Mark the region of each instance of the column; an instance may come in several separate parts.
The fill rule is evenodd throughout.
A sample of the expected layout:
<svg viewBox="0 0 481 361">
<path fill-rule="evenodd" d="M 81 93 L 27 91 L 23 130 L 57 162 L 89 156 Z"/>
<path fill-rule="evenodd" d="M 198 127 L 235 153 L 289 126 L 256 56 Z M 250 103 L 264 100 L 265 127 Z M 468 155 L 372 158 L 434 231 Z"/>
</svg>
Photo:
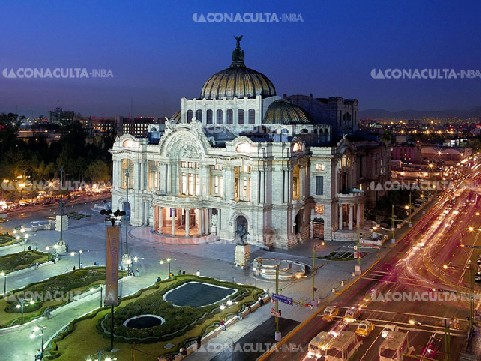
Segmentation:
<svg viewBox="0 0 481 361">
<path fill-rule="evenodd" d="M 299 175 L 299 183 L 300 181 L 299 191 L 300 197 L 298 198 L 302 201 L 305 195 L 305 173 L 306 167 L 302 165 L 300 166 Z"/>
<path fill-rule="evenodd" d="M 158 207 L 158 230 L 160 234 L 163 234 L 163 216 L 164 208 L 162 207 Z"/>
<path fill-rule="evenodd" d="M 170 164 L 165 164 L 165 188 L 166 194 L 170 194 L 171 192 L 171 180 L 170 182 L 171 174 L 171 169 L 169 165 Z"/>
<path fill-rule="evenodd" d="M 338 205 L 339 213 L 339 230 L 342 230 L 343 228 L 343 207 L 342 203 Z"/>
<path fill-rule="evenodd" d="M 171 227 L 171 235 L 174 236 L 175 236 L 175 222 L 176 208 L 171 208 L 171 214 L 172 212 L 171 220 L 172 218 Z"/>
<path fill-rule="evenodd" d="M 114 160 L 113 163 L 112 177 L 113 181 L 113 187 L 114 189 L 117 188 L 120 182 L 118 181 L 120 180 L 118 176 L 119 176 L 118 171 L 119 166 L 119 162 L 118 160 Z"/>
<path fill-rule="evenodd" d="M 139 190 L 140 188 L 141 183 L 140 170 L 140 163 L 138 162 L 134 162 L 133 167 L 133 174 L 130 174 L 129 179 L 129 187 L 130 187 L 135 190 Z"/>
<path fill-rule="evenodd" d="M 207 234 L 210 234 L 210 225 L 212 214 L 212 210 L 213 209 L 209 208 L 207 210 L 207 216 L 205 222 L 206 220 L 206 228 Z"/>
<path fill-rule="evenodd" d="M 227 202 L 231 202 L 233 200 L 234 196 L 234 171 L 232 166 L 228 166 L 227 168 L 226 166 L 226 177 L 224 183 L 224 187 L 226 191 L 226 200 Z"/>
<path fill-rule="evenodd" d="M 362 226 L 362 222 L 361 209 L 361 204 L 358 204 L 356 205 L 357 207 L 356 224 L 359 224 L 357 225 Z M 357 223 L 358 222 L 360 223 Z"/>
<path fill-rule="evenodd" d="M 186 208 L 188 209 L 185 209 L 185 233 L 186 237 L 189 237 L 190 235 L 190 208 Z"/>
<path fill-rule="evenodd" d="M 354 205 L 353 204 L 349 204 L 349 230 L 352 230 L 353 228 L 353 209 Z"/>
<path fill-rule="evenodd" d="M 260 180 L 259 184 L 260 190 L 260 203 L 264 204 L 265 202 L 265 171 L 262 169 L 260 172 Z"/>
<path fill-rule="evenodd" d="M 199 223 L 198 221 L 200 233 L 201 236 L 204 235 L 205 231 L 204 226 L 205 226 L 204 221 L 204 208 L 200 208 L 198 211 L 199 215 Z"/>
</svg>

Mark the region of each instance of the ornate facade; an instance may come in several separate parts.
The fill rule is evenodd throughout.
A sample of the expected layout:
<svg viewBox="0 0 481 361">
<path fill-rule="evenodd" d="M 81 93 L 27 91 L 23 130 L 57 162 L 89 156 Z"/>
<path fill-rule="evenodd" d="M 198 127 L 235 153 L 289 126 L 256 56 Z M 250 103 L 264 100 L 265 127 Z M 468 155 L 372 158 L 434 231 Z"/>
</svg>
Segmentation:
<svg viewBox="0 0 481 361">
<path fill-rule="evenodd" d="M 126 210 L 130 215 L 130 223 L 135 226 L 150 226 L 154 232 L 171 237 L 217 237 L 230 241 L 239 240 L 240 235 L 246 234 L 246 241 L 251 244 L 288 248 L 311 237 L 332 240 L 354 239 L 357 225 L 363 226 L 364 195 L 360 188 L 359 166 L 355 147 L 344 137 L 333 140 L 333 125 L 314 121 L 310 114 L 298 105 L 276 95 L 275 87 L 266 76 L 244 65 L 244 53 L 237 37 L 237 45 L 232 55 L 232 63 L 230 67 L 214 75 L 204 84 L 200 99 L 181 99 L 181 112 L 161 125 L 151 125 L 148 138 L 135 138 L 128 134 L 117 138 L 111 151 L 113 158 L 113 176 L 112 207 Z"/>
</svg>

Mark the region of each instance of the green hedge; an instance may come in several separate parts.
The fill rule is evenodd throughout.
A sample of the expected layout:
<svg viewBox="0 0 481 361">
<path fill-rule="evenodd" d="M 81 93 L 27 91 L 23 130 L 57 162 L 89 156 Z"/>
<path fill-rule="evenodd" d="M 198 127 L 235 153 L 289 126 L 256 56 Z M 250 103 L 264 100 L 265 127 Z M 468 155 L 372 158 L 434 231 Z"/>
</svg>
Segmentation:
<svg viewBox="0 0 481 361">
<path fill-rule="evenodd" d="M 16 253 L 11 254 L 0 257 L 0 271 L 5 271 L 3 272 L 9 273 L 31 267 L 35 265 L 35 263 L 43 263 L 49 261 L 51 257 L 50 253 L 45 253 L 33 250 L 27 251 Z"/>
</svg>

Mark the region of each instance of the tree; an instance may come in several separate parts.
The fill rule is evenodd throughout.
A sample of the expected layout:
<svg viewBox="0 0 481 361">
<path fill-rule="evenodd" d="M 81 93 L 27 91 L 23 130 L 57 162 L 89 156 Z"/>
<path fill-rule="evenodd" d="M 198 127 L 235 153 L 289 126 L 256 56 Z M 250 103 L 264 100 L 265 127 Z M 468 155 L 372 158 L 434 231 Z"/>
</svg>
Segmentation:
<svg viewBox="0 0 481 361">
<path fill-rule="evenodd" d="M 109 182 L 111 178 L 110 169 L 107 163 L 101 160 L 96 160 L 89 165 L 86 170 L 85 173 L 86 178 L 87 178 L 94 182 Z"/>
</svg>

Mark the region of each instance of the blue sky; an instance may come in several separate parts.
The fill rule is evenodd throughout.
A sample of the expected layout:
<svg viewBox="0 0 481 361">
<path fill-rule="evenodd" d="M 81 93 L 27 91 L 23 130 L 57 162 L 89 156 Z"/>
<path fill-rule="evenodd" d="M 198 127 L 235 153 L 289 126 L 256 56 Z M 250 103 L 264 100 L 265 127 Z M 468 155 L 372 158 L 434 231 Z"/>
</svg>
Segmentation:
<svg viewBox="0 0 481 361">
<path fill-rule="evenodd" d="M 275 85 L 278 94 L 313 94 L 317 97 L 339 96 L 359 99 L 361 109 L 382 108 L 389 110 L 467 108 L 481 105 L 481 79 L 421 80 L 373 80 L 370 75 L 372 68 L 426 68 L 481 69 L 481 20 L 481 2 L 477 1 L 336 1 L 288 1 L 284 0 L 232 1 L 159 0 L 141 1 L 2 1 L 0 7 L 3 16 L 0 25 L 0 69 L 37 68 L 71 68 L 110 69 L 114 77 L 99 79 L 7 79 L 0 74 L 0 112 L 18 111 L 29 116 L 43 114 L 58 106 L 87 115 L 129 115 L 132 100 L 134 115 L 169 115 L 180 109 L 180 97 L 197 98 L 204 82 L 214 73 L 229 66 L 235 42 L 233 36 L 242 34 L 246 65 L 267 75 Z M 302 15 L 303 22 L 242 23 L 238 22 L 200 23 L 194 21 L 193 14 L 232 13 L 293 13 Z"/>
</svg>

